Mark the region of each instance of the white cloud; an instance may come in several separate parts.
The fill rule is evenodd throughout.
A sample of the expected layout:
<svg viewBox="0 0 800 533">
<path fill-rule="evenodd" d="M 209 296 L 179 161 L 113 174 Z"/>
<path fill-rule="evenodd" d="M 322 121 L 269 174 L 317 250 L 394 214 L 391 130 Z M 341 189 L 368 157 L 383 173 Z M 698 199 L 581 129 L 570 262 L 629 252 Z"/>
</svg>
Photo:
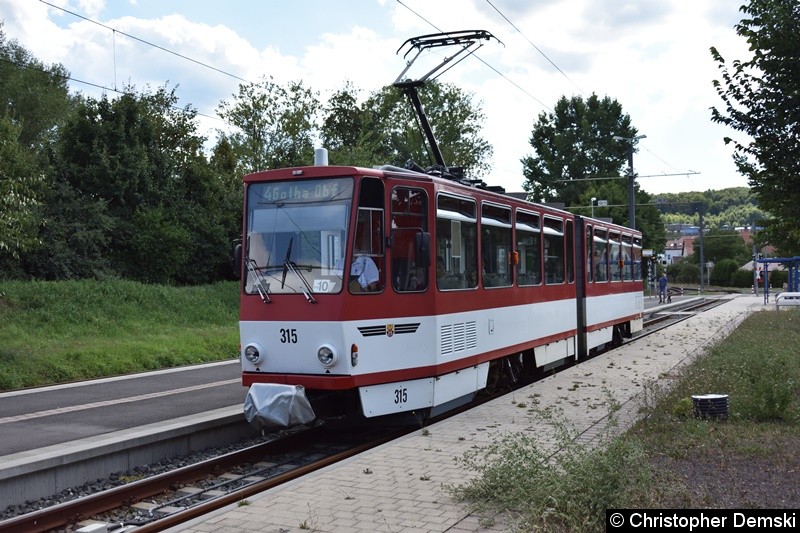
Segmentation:
<svg viewBox="0 0 800 533">
<path fill-rule="evenodd" d="M 246 16 L 227 19 L 228 25 L 220 24 L 219 3 L 201 0 L 194 2 L 192 11 L 179 14 L 166 2 L 160 15 L 149 18 L 129 16 L 134 12 L 157 12 L 160 5 L 86 0 L 53 2 L 109 26 L 252 82 L 271 75 L 278 82 L 299 80 L 325 97 L 349 80 L 365 93 L 391 83 L 404 67 L 403 56 L 394 54 L 405 39 L 439 30 L 487 29 L 504 43 L 487 42 L 477 53 L 490 67 L 470 57 L 439 78 L 462 87 L 482 103 L 487 119 L 484 135 L 494 147 L 495 173 L 487 180 L 513 190 L 521 189 L 520 159 L 532 152 L 527 140 L 539 113 L 550 110 L 562 95 L 587 97 L 593 93 L 618 100 L 636 128 L 647 135 L 634 159 L 639 174 L 665 174 L 691 170 L 702 173 L 691 178 L 641 179 L 640 185 L 651 193 L 697 190 L 747 184 L 736 172 L 721 137 L 734 133 L 710 122 L 710 106 L 721 104 L 710 82 L 719 76 L 708 50 L 713 44 L 728 59 L 746 57 L 746 44 L 731 28 L 740 18 L 736 4 L 707 4 L 677 0 L 610 1 L 573 0 L 525 1 L 403 0 L 402 4 L 385 0 L 343 0 L 334 4 L 302 0 L 278 7 L 253 1 L 239 7 Z M 111 87 L 129 82 L 139 87 L 177 84 L 181 105 L 192 104 L 202 113 L 213 115 L 219 101 L 230 98 L 241 81 L 178 57 L 42 3 L 24 0 L 0 0 L 5 32 L 46 63 L 61 63 L 77 78 Z M 425 67 L 453 50 L 434 50 L 419 65 Z M 308 31 L 308 8 L 324 31 Z M 287 27 L 285 21 L 292 18 L 291 10 L 297 10 L 298 26 Z M 367 12 L 385 17 L 379 20 L 365 18 Z M 497 9 L 517 26 L 512 27 Z M 75 85 L 86 92 L 95 90 Z"/>
</svg>

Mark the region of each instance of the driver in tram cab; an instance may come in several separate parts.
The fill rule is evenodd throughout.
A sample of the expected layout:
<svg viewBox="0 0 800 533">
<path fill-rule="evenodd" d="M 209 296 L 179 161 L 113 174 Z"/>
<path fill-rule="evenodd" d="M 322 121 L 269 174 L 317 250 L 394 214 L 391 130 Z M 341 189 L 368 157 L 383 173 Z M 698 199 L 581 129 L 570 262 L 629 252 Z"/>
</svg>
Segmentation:
<svg viewBox="0 0 800 533">
<path fill-rule="evenodd" d="M 361 232 L 358 240 L 355 244 L 355 250 L 353 259 L 351 263 L 349 287 L 350 291 L 354 293 L 365 292 L 372 292 L 378 290 L 380 274 L 377 266 L 372 258 L 368 255 L 369 247 L 367 243 L 369 236 L 366 232 Z"/>
<path fill-rule="evenodd" d="M 351 263 L 350 280 L 349 288 L 351 292 L 371 292 L 377 290 L 379 279 L 379 272 L 375 263 L 372 258 L 366 255 L 356 255 Z"/>
</svg>

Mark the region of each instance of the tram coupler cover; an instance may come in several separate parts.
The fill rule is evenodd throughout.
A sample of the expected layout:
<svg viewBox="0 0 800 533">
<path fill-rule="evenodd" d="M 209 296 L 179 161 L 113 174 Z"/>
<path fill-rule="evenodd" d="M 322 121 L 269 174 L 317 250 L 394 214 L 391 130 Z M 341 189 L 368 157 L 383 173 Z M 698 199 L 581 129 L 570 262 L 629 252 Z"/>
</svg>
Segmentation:
<svg viewBox="0 0 800 533">
<path fill-rule="evenodd" d="M 261 432 L 264 428 L 286 427 L 309 423 L 316 418 L 315 414 L 306 395 L 303 386 L 265 383 L 253 383 L 249 389 L 244 404 L 244 414 L 249 424 Z"/>
</svg>

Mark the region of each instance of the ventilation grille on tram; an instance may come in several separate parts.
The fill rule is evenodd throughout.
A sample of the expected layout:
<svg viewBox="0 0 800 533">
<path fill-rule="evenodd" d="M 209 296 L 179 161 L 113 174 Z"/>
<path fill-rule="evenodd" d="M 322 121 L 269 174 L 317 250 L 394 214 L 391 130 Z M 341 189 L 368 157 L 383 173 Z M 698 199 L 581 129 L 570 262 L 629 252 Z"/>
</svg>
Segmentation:
<svg viewBox="0 0 800 533">
<path fill-rule="evenodd" d="M 477 328 L 475 320 L 474 321 L 443 325 L 440 330 L 441 334 L 441 354 L 447 354 L 477 348 Z"/>
</svg>

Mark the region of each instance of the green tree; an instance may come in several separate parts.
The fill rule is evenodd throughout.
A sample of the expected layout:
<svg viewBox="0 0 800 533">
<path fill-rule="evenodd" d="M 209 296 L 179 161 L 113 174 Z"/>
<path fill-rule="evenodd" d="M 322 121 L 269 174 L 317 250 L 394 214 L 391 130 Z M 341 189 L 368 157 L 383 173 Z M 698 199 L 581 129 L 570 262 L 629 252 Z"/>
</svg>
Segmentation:
<svg viewBox="0 0 800 533">
<path fill-rule="evenodd" d="M 577 96 L 570 99 L 563 97 L 558 101 L 552 113 L 541 113 L 533 127 L 530 143 L 536 154 L 522 158 L 525 180 L 524 187 L 533 201 L 562 202 L 569 208 L 580 208 L 580 214 L 588 215 L 592 197 L 606 200 L 609 206 L 595 209 L 595 216 L 612 218 L 616 223 L 627 225 L 629 199 L 626 179 L 607 179 L 616 176 L 624 176 L 623 167 L 627 168 L 629 144 L 615 140 L 615 136 L 634 138 L 638 131 L 631 126 L 630 117 L 622 112 L 622 108 L 618 101 L 593 95 L 585 100 Z M 658 251 L 663 250 L 665 239 L 663 223 L 657 210 L 652 205 L 650 196 L 635 184 L 636 222 L 636 227 L 643 232 L 645 245 Z"/>
<path fill-rule="evenodd" d="M 329 159 L 332 164 L 350 165 L 368 167 L 389 162 L 391 152 L 382 135 L 383 126 L 376 110 L 371 108 L 368 104 L 358 105 L 358 90 L 349 82 L 330 97 L 324 107 L 321 134 L 323 144 L 329 151 Z"/>
<path fill-rule="evenodd" d="M 18 141 L 23 148 L 30 150 L 38 157 L 46 159 L 58 134 L 57 126 L 65 119 L 73 105 L 68 92 L 68 71 L 60 64 L 48 66 L 37 59 L 27 50 L 14 40 L 6 41 L 0 20 L 0 115 L 4 116 L 19 128 Z"/>
<path fill-rule="evenodd" d="M 725 136 L 725 143 L 733 145 L 733 158 L 740 173 L 747 176 L 750 184 L 757 196 L 760 207 L 775 217 L 765 222 L 765 236 L 785 255 L 800 254 L 800 157 L 800 97 L 800 47 L 797 42 L 800 31 L 800 3 L 795 1 L 773 0 L 752 0 L 739 9 L 745 16 L 735 27 L 737 34 L 747 40 L 752 56 L 746 60 L 734 60 L 729 64 L 715 47 L 709 49 L 721 72 L 722 81 L 714 80 L 713 84 L 724 104 L 721 108 L 712 107 L 712 120 L 730 127 L 746 136 L 742 141 Z"/>
<path fill-rule="evenodd" d="M 718 190 L 708 190 L 704 192 L 688 192 L 660 194 L 658 206 L 667 224 L 674 224 L 681 223 L 693 225 L 699 225 L 699 216 L 697 208 L 700 202 L 705 206 L 704 219 L 705 228 L 729 229 L 746 226 L 750 227 L 763 225 L 770 217 L 767 213 L 757 207 L 757 199 L 750 187 L 734 187 Z"/>
<path fill-rule="evenodd" d="M 716 263 L 724 259 L 730 259 L 734 260 L 739 264 L 744 263 L 752 254 L 748 249 L 742 237 L 734 230 L 710 229 L 704 236 L 704 260 Z"/>
<path fill-rule="evenodd" d="M 60 65 L 46 66 L 15 41 L 7 41 L 0 22 L 0 269 L 7 273 L 19 268 L 18 261 L 20 254 L 35 247 L 40 241 L 38 234 L 45 178 L 50 172 L 49 166 L 53 142 L 58 132 L 58 127 L 69 113 L 72 104 L 67 91 L 67 71 Z"/>
<path fill-rule="evenodd" d="M 79 277 L 113 275 L 147 282 L 170 283 L 205 283 L 216 279 L 229 258 L 229 236 L 224 209 L 230 205 L 224 193 L 223 180 L 207 162 L 202 151 L 203 137 L 196 134 L 195 111 L 190 108 L 178 108 L 175 93 L 164 88 L 138 94 L 131 89 L 118 98 L 84 99 L 64 127 L 59 146 L 59 175 L 50 183 L 43 235 L 45 244 L 28 263 L 30 273 L 40 277 L 60 279 Z"/>
<path fill-rule="evenodd" d="M 677 263 L 677 264 L 668 266 L 667 271 L 668 277 L 676 283 L 699 283 L 700 275 L 699 264 L 684 260 Z"/>
<path fill-rule="evenodd" d="M 36 170 L 29 152 L 21 147 L 19 141 L 20 128 L 11 123 L 6 117 L 0 116 L 0 255 L 8 254 L 17 259 L 20 253 L 31 248 L 38 243 L 38 222 L 41 203 L 37 197 L 38 186 L 41 179 Z"/>
<path fill-rule="evenodd" d="M 109 251 L 115 227 L 115 221 L 109 211 L 107 199 L 94 197 L 66 182 L 59 183 L 53 182 L 46 187 L 43 196 L 42 221 L 39 231 L 42 244 L 24 255 L 22 267 L 26 275 L 33 278 L 63 280 L 71 279 L 117 277 L 119 273 L 113 268 Z"/>
<path fill-rule="evenodd" d="M 480 103 L 475 102 L 472 95 L 451 84 L 444 84 L 432 81 L 419 88 L 420 100 L 447 166 L 458 166 L 464 168 L 464 175 L 473 179 L 480 179 L 488 173 L 493 148 L 481 135 L 481 128 L 485 118 Z M 376 138 L 384 144 L 376 151 L 387 159 L 382 162 L 404 167 L 409 160 L 424 168 L 435 163 L 425 136 L 419 127 L 415 111 L 406 96 L 395 87 L 385 87 L 370 96 L 363 106 L 366 128 L 380 135 Z M 369 140 L 376 141 L 374 136 Z"/>
<path fill-rule="evenodd" d="M 622 112 L 622 107 L 617 101 L 607 97 L 600 99 L 594 94 L 586 100 L 576 96 L 569 99 L 562 97 L 557 103 L 553 112 L 540 114 L 533 128 L 530 143 L 535 152 L 535 156 L 526 156 L 522 161 L 526 180 L 524 187 L 535 201 L 558 201 L 570 205 L 575 205 L 589 185 L 588 178 L 606 178 L 620 175 L 620 170 L 627 164 L 628 144 L 613 139 L 615 135 L 630 138 L 636 137 L 637 130 L 631 126 L 630 117 Z"/>
<path fill-rule="evenodd" d="M 229 142 L 238 160 L 239 175 L 269 168 L 308 165 L 313 161 L 313 140 L 320 103 L 315 93 L 305 87 L 302 82 L 290 82 L 286 87 L 276 84 L 270 76 L 257 83 L 239 84 L 238 93 L 233 95 L 233 101 L 222 101 L 217 108 L 218 115 L 236 129 L 232 132 L 219 134 Z"/>
</svg>

